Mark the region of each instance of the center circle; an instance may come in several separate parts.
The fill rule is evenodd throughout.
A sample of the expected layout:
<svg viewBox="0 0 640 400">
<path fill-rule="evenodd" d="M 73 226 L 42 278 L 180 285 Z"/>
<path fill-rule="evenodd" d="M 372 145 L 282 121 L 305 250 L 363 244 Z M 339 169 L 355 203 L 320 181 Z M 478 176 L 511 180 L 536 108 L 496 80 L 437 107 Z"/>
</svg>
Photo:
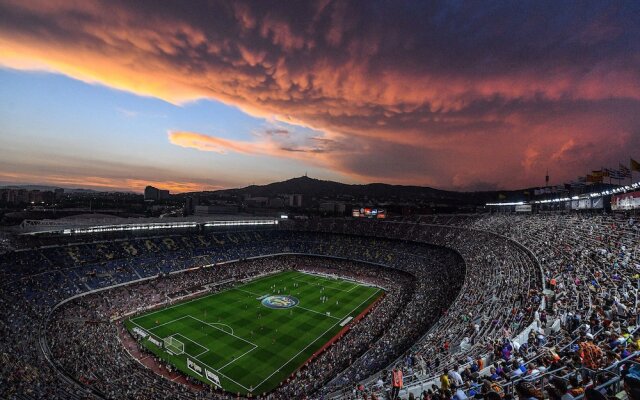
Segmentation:
<svg viewBox="0 0 640 400">
<path fill-rule="evenodd" d="M 284 309 L 291 308 L 295 306 L 299 303 L 298 299 L 294 297 L 285 295 L 274 295 L 265 297 L 262 301 L 262 305 L 263 305 L 269 308 L 276 309 Z"/>
</svg>

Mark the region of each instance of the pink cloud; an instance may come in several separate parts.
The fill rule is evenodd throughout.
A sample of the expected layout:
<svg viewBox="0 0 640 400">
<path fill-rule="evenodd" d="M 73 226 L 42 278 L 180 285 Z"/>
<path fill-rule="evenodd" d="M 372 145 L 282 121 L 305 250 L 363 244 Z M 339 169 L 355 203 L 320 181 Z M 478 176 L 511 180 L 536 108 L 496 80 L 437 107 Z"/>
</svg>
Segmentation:
<svg viewBox="0 0 640 400">
<path fill-rule="evenodd" d="M 209 98 L 237 106 L 248 113 L 320 130 L 332 146 L 262 137 L 252 141 L 238 141 L 191 132 L 171 132 L 168 139 L 175 145 L 211 152 L 293 158 L 362 179 L 380 179 L 405 183 L 426 183 L 448 188 L 465 188 L 481 181 L 508 187 L 535 184 L 549 167 L 559 180 L 569 180 L 584 171 L 627 158 L 629 149 L 640 148 L 640 55 L 638 25 L 624 13 L 585 11 L 582 21 L 575 18 L 572 8 L 560 4 L 545 10 L 497 8 L 489 14 L 469 2 L 452 11 L 449 6 L 381 7 L 345 2 L 301 3 L 270 7 L 237 1 L 230 5 L 210 5 L 197 10 L 140 3 L 50 2 L 9 1 L 0 6 L 0 65 L 17 69 L 54 71 L 79 79 L 177 103 Z"/>
</svg>

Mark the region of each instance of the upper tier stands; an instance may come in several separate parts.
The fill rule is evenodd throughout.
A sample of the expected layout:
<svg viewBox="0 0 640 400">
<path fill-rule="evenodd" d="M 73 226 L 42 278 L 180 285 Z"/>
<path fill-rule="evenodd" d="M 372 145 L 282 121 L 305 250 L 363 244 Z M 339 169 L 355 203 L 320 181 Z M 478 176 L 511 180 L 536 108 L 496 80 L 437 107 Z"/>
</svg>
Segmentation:
<svg viewBox="0 0 640 400">
<path fill-rule="evenodd" d="M 413 218 L 403 222 L 435 226 L 444 225 L 493 232 L 510 238 L 522 244 L 532 251 L 541 266 L 546 287 L 545 294 L 546 306 L 534 315 L 536 330 L 523 338 L 507 340 L 508 335 L 496 342 L 482 361 L 460 358 L 457 367 L 463 378 L 459 383 L 465 393 L 458 396 L 491 392 L 486 377 L 494 385 L 502 385 L 505 393 L 525 397 L 570 398 L 569 393 L 575 397 L 581 397 L 586 388 L 595 387 L 603 394 L 610 395 L 621 391 L 620 376 L 637 361 L 640 348 L 638 329 L 638 294 L 640 266 L 640 227 L 633 218 L 613 215 L 550 214 L 546 215 L 513 215 L 498 214 L 489 216 L 436 216 Z M 423 376 L 408 391 L 415 395 L 428 393 L 434 383 L 441 389 L 440 371 L 430 373 L 428 360 L 426 368 L 418 350 L 399 361 L 407 371 L 413 371 L 417 365 Z M 450 371 L 448 375 L 457 375 Z"/>
<path fill-rule="evenodd" d="M 277 253 L 299 253 L 340 257 L 388 266 L 416 277 L 411 294 L 365 319 L 367 329 L 354 330 L 351 340 L 358 356 L 345 364 L 331 351 L 280 390 L 268 395 L 272 398 L 297 398 L 304 393 L 327 397 L 383 396 L 390 388 L 389 368 L 403 368 L 405 379 L 402 397 L 421 395 L 434 399 L 503 396 L 562 398 L 578 397 L 585 387 L 607 383 L 597 390 L 606 394 L 621 392 L 620 376 L 638 356 L 640 342 L 636 328 L 638 315 L 637 294 L 640 240 L 638 225 L 632 219 L 606 215 L 590 216 L 572 215 L 547 215 L 433 216 L 386 222 L 321 219 L 293 222 L 277 231 L 179 233 L 147 238 L 91 239 L 91 243 L 36 248 L 0 255 L 0 356 L 0 398 L 92 398 L 101 396 L 86 391 L 87 385 L 105 396 L 138 398 L 184 396 L 191 398 L 212 398 L 221 394 L 193 391 L 153 375 L 121 354 L 114 365 L 126 365 L 132 380 L 116 381 L 104 364 L 100 369 L 107 375 L 85 383 L 85 389 L 69 383 L 46 358 L 47 343 L 67 375 L 79 379 L 83 366 L 74 366 L 77 354 L 88 355 L 82 341 L 68 344 L 74 349 L 85 349 L 70 356 L 58 352 L 60 335 L 45 339 L 46 321 L 57 304 L 71 296 L 189 268 Z M 88 326 L 71 325 L 89 336 L 102 338 L 104 345 L 92 347 L 97 352 L 117 351 L 118 343 L 113 341 L 118 328 L 110 323 Z M 106 309 L 121 312 L 143 300 L 124 287 Z M 169 284 L 176 290 L 227 277 L 208 274 L 205 269 L 189 273 L 196 278 Z M 69 332 L 69 317 L 89 318 L 79 311 L 65 316 L 61 332 Z M 323 366 L 330 366 L 331 381 L 316 373 Z M 635 371 L 631 368 L 626 387 L 633 393 Z M 435 249 L 422 243 L 450 248 L 454 253 Z M 89 316 L 107 322 L 107 313 Z M 247 271 L 259 271 L 259 265 L 248 264 Z M 262 262 L 265 269 L 276 267 Z"/>
</svg>

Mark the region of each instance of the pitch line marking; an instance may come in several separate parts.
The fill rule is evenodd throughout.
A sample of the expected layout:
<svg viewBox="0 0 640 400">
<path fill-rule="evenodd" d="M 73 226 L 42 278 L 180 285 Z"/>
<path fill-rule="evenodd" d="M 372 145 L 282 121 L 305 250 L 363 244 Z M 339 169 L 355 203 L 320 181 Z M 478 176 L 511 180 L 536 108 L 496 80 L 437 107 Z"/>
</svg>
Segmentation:
<svg viewBox="0 0 640 400">
<path fill-rule="evenodd" d="M 161 324 L 155 325 L 153 325 L 155 326 L 146 330 L 151 331 L 162 326 L 173 323 L 174 322 L 185 318 L 189 316 L 184 316 Z"/>
<path fill-rule="evenodd" d="M 194 301 L 202 300 L 211 296 L 235 289 L 240 289 L 237 287 L 233 287 L 219 292 L 213 293 L 184 302 L 160 309 L 129 320 L 134 324 L 144 330 L 148 330 L 134 321 L 137 319 L 169 309 L 175 308 Z M 253 392 L 256 392 L 256 389 L 278 372 L 305 350 L 337 325 L 344 317 L 342 317 L 331 327 L 306 346 L 299 352 L 268 376 L 264 380 L 253 387 Z M 217 373 L 221 376 L 241 387 L 249 392 L 249 388 L 220 372 L 220 369 L 216 369 L 195 357 L 194 358 L 204 366 Z M 231 363 L 259 347 L 253 343 L 247 340 L 233 334 L 231 335 L 254 346 L 254 348 L 244 353 L 236 359 L 231 361 Z M 348 313 L 345 317 L 353 312 L 372 297 L 381 291 L 378 289 Z M 183 317 L 190 317 L 197 320 L 202 323 L 210 326 L 227 334 L 230 334 L 222 329 L 216 327 L 209 323 L 202 321 L 191 315 L 187 315 Z M 240 286 L 244 286 L 275 275 L 269 275 L 267 276 L 258 278 Z M 339 289 L 335 289 L 344 292 L 349 292 L 355 288 L 364 285 L 354 285 L 351 289 L 347 290 Z M 299 280 L 304 283 L 313 284 L 303 280 Z M 226 363 L 222 368 L 231 364 Z"/>
<path fill-rule="evenodd" d="M 197 361 L 210 370 L 215 372 L 219 375 L 236 384 L 244 389 L 249 392 L 250 392 L 249 388 L 248 388 L 240 383 L 229 377 L 224 374 L 217 369 L 214 368 L 202 361 L 198 359 L 197 360 Z"/>
<path fill-rule="evenodd" d="M 222 373 L 219 369 L 216 369 L 212 367 L 198 358 L 198 357 L 207 352 L 204 352 L 196 356 L 187 353 L 183 353 L 193 358 L 210 370 L 215 372 L 219 375 L 236 384 L 249 392 L 250 389 L 238 382 Z M 192 340 L 185 337 L 185 338 L 190 341 L 197 344 L 199 346 L 204 348 L 203 346 Z M 254 350 L 257 346 L 253 345 L 256 346 L 252 349 L 250 351 Z M 222 331 L 227 334 L 229 333 Z M 214 329 L 219 329 L 218 327 Z"/>
<path fill-rule="evenodd" d="M 352 286 L 351 288 L 347 290 L 328 285 L 324 285 L 320 283 L 315 282 L 311 282 L 309 281 L 296 278 L 292 278 L 291 280 L 292 280 L 304 283 L 310 285 L 322 286 L 326 288 L 331 290 L 335 290 L 343 292 L 350 292 L 354 289 L 358 287 L 361 287 L 362 285 L 355 284 L 351 284 Z"/>
<path fill-rule="evenodd" d="M 189 317 L 198 321 L 213 328 L 221 331 L 226 334 L 231 335 L 246 342 L 254 347 L 237 358 L 224 365 L 220 369 L 232 363 L 236 360 L 250 352 L 256 349 L 258 346 L 240 337 L 236 336 L 233 332 L 233 328 L 226 324 L 218 323 L 208 323 L 200 320 L 190 315 L 185 316 L 181 317 L 157 326 L 155 327 L 160 327 L 161 325 L 165 325 L 170 324 L 176 321 Z M 167 337 L 181 336 L 180 337 L 196 345 L 204 350 L 196 355 L 192 355 L 192 354 L 185 351 L 184 353 L 200 361 L 198 357 L 210 351 L 208 348 L 189 338 L 185 336 L 180 333 L 175 333 Z M 219 328 L 218 328 L 213 325 L 220 325 L 228 327 L 231 331 L 231 333 Z M 148 330 L 150 331 L 156 328 L 153 328 Z"/>
<path fill-rule="evenodd" d="M 251 391 L 247 387 L 238 382 L 231 378 L 220 372 L 220 369 L 216 369 L 212 367 L 198 358 L 198 357 L 210 350 L 207 349 L 207 351 L 203 352 L 197 356 L 194 356 L 188 353 L 184 353 L 198 361 L 200 363 L 207 368 L 215 372 L 221 376 L 236 384 L 241 387 L 248 391 Z M 185 337 L 188 340 L 192 342 L 197 344 L 199 346 L 204 348 L 203 346 L 192 340 Z M 255 349 L 255 346 L 254 348 L 247 352 L 247 353 Z M 232 360 L 233 363 L 236 360 Z"/>
<path fill-rule="evenodd" d="M 134 321 L 135 320 L 130 320 L 132 323 L 140 328 L 145 331 L 148 331 L 148 329 L 143 327 L 139 324 Z"/>
<path fill-rule="evenodd" d="M 193 357 L 199 360 L 199 361 L 201 361 L 197 358 L 208 352 L 210 351 L 208 349 L 196 355 L 192 356 Z"/>
<path fill-rule="evenodd" d="M 224 333 L 228 335 L 230 335 L 251 345 L 255 347 L 259 347 L 257 345 L 243 338 L 232 333 L 227 332 L 224 330 L 215 326 L 214 324 L 203 321 L 191 315 L 188 315 L 188 317 L 192 317 L 191 318 L 196 320 L 201 323 L 209 326 Z"/>
<path fill-rule="evenodd" d="M 208 351 L 209 351 L 207 347 L 203 346 L 197 342 L 179 333 L 175 333 L 167 337 L 172 337 L 179 336 L 184 339 L 194 344 L 203 349 L 205 349 L 205 351 L 200 353 L 199 355 L 206 353 Z M 192 357 L 196 357 L 185 351 L 182 352 Z"/>
<path fill-rule="evenodd" d="M 367 287 L 368 285 L 362 283 L 356 280 L 348 278 L 342 278 L 338 277 L 341 281 L 335 283 L 347 283 L 352 286 L 350 289 L 346 290 L 330 287 L 337 290 L 341 290 L 349 292 L 358 287 Z M 320 275 L 305 271 L 297 271 L 302 273 L 303 275 L 311 277 L 314 280 L 319 280 L 328 281 L 333 283 L 334 281 L 328 277 Z M 296 277 L 291 279 L 297 279 Z"/>
<path fill-rule="evenodd" d="M 234 333 L 234 331 L 232 327 L 227 324 L 221 323 L 207 323 L 210 325 L 218 325 L 225 326 L 230 329 L 232 336 Z"/>
<path fill-rule="evenodd" d="M 218 369 L 221 370 L 233 363 L 247 354 L 259 347 L 256 346 L 237 357 L 238 358 L 233 359 L 222 366 Z"/>
<path fill-rule="evenodd" d="M 214 295 L 219 294 L 225 291 L 218 292 L 212 293 L 183 302 L 178 303 L 168 307 L 162 307 L 159 305 L 159 309 L 148 313 L 144 313 L 137 317 L 131 319 L 131 321 L 135 323 L 134 321 L 160 312 L 182 306 L 195 301 L 203 300 Z"/>
<path fill-rule="evenodd" d="M 341 319 L 334 316 L 327 315 L 324 313 L 307 308 L 297 305 L 293 308 L 298 308 L 321 315 L 328 318 L 339 319 Z"/>
<path fill-rule="evenodd" d="M 233 328 L 226 324 L 216 323 L 207 323 L 189 314 L 171 321 L 167 322 L 167 324 L 184 318 L 189 317 L 224 333 L 230 335 L 247 343 L 254 347 L 242 354 L 237 358 L 230 361 L 218 369 L 212 367 L 198 358 L 210 350 L 208 349 L 195 356 L 188 353 L 186 353 L 211 370 L 216 372 L 221 376 L 236 384 L 249 392 L 250 389 L 219 371 L 222 369 L 230 365 L 242 357 L 259 347 L 256 344 L 234 334 Z M 235 289 L 245 292 L 249 292 L 238 287 L 233 287 L 223 291 L 214 293 L 213 293 L 184 302 L 176 304 L 172 306 L 163 308 L 140 316 L 129 320 L 134 324 L 144 330 L 148 330 L 134 321 L 143 317 L 157 313 L 161 311 L 181 306 L 185 304 L 204 299 L 212 296 L 218 294 Z M 272 276 L 264 276 L 256 279 L 240 286 L 244 286 Z M 226 325 L 233 332 L 230 333 L 214 325 Z M 181 335 L 179 335 L 201 347 L 206 348 L 198 343 Z"/>
<path fill-rule="evenodd" d="M 252 284 L 267 278 L 273 277 L 285 272 L 279 272 L 279 273 L 267 275 L 261 277 L 257 277 L 253 280 L 242 284 L 237 287 L 231 287 L 227 289 L 217 292 L 210 293 L 206 295 L 196 297 L 196 298 L 186 301 L 177 303 L 168 307 L 162 307 L 159 305 L 157 306 L 161 307 L 157 310 L 146 313 L 145 314 L 143 310 L 143 314 L 134 318 L 129 319 L 135 324 L 135 320 L 167 310 L 182 306 L 195 301 L 199 301 L 215 295 L 221 294 L 234 289 Z M 140 325 L 136 324 L 141 327 Z"/>
<path fill-rule="evenodd" d="M 254 392 L 257 392 L 256 388 L 258 388 L 290 362 L 298 356 L 310 346 L 323 336 L 328 332 L 334 328 L 342 320 L 340 320 L 333 325 L 313 341 L 308 344 L 299 352 L 277 369 L 271 374 L 261 382 L 254 387 Z M 362 301 L 359 305 L 352 309 L 347 315 L 350 314 L 376 294 L 378 294 L 380 290 L 378 289 L 373 293 L 366 299 Z"/>
</svg>

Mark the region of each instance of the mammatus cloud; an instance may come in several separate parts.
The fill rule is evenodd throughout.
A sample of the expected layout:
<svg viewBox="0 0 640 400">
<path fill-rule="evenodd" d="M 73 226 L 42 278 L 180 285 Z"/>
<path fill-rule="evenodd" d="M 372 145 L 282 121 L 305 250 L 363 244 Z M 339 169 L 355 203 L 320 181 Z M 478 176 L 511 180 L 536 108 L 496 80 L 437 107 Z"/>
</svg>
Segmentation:
<svg viewBox="0 0 640 400">
<path fill-rule="evenodd" d="M 236 141 L 188 132 L 175 132 L 169 136 L 173 144 L 208 151 L 295 158 L 364 179 L 433 185 L 449 188 L 474 188 L 480 182 L 504 187 L 539 184 L 547 167 L 558 181 L 570 179 L 589 170 L 627 160 L 629 149 L 640 149 L 640 7 L 637 2 L 583 3 L 579 14 L 570 2 L 522 2 L 517 9 L 503 3 L 413 3 L 346 2 L 246 3 L 241 1 L 198 3 L 186 8 L 181 2 L 41 2 L 1 0 L 0 9 L 0 65 L 18 69 L 55 71 L 79 79 L 179 103 L 209 98 L 235 105 L 252 114 L 310 127 L 325 133 L 317 142 L 287 146 L 276 132 L 253 141 Z"/>
</svg>

